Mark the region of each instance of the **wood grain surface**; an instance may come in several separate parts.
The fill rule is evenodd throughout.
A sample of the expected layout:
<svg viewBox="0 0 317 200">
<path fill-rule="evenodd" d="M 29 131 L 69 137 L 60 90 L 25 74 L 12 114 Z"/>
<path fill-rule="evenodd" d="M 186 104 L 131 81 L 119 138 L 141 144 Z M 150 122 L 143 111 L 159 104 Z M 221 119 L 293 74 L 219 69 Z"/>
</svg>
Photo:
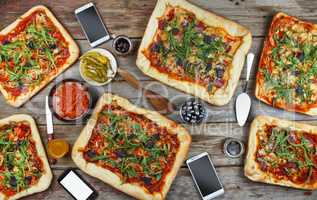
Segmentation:
<svg viewBox="0 0 317 200">
<path fill-rule="evenodd" d="M 317 125 L 317 117 L 311 117 L 275 109 L 260 102 L 254 98 L 254 79 L 258 60 L 269 23 L 276 12 L 282 11 L 317 24 L 317 0 L 311 0 L 189 0 L 194 4 L 240 23 L 250 29 L 253 35 L 253 42 L 251 51 L 255 53 L 256 57 L 248 89 L 253 101 L 250 117 L 247 124 L 244 128 L 237 125 L 234 110 L 234 100 L 236 95 L 240 93 L 245 82 L 245 69 L 244 69 L 234 97 L 227 106 L 217 107 L 206 104 L 208 111 L 208 118 L 205 124 L 197 126 L 184 125 L 191 133 L 193 140 L 189 157 L 206 151 L 210 154 L 220 178 L 225 188 L 225 195 L 216 199 L 236 200 L 256 200 L 283 199 L 310 200 L 317 199 L 317 192 L 312 192 L 252 182 L 243 176 L 243 166 L 244 158 L 231 159 L 226 157 L 222 151 L 223 141 L 228 137 L 238 138 L 247 144 L 248 127 L 253 118 L 260 114 L 265 114 Z M 148 19 L 151 14 L 156 2 L 155 0 L 94 0 L 104 21 L 112 34 L 117 35 L 123 34 L 133 38 L 135 49 L 137 49 L 143 35 Z M 90 47 L 84 36 L 74 15 L 74 10 L 87 2 L 86 0 L 0 0 L 0 30 L 8 25 L 32 6 L 42 4 L 48 6 L 76 40 L 82 52 L 87 51 Z M 15 113 L 24 113 L 32 115 L 36 119 L 44 143 L 46 143 L 46 133 L 44 105 L 45 97 L 53 85 L 66 78 L 75 78 L 81 80 L 78 67 L 77 63 L 51 83 L 19 109 L 8 106 L 1 96 L 0 101 L 0 119 Z M 145 87 L 163 95 L 179 106 L 183 101 L 191 96 L 162 84 L 144 75 L 135 65 L 136 53 L 135 52 L 129 57 L 116 57 L 120 67 L 134 74 L 142 83 Z M 166 198 L 170 200 L 192 200 L 199 199 L 187 167 L 183 165 Z M 90 88 L 96 97 L 105 92 L 112 92 L 127 98 L 137 105 L 152 109 L 147 103 L 141 92 L 132 88 L 118 76 L 112 83 L 104 87 Z M 71 145 L 75 141 L 86 121 L 75 123 L 65 123 L 54 118 L 54 131 L 57 138 L 65 138 Z M 99 193 L 99 200 L 121 200 L 130 198 L 98 180 L 79 172 L 88 181 L 94 186 Z M 24 199 L 44 199 L 48 200 L 63 199 L 72 199 L 54 180 L 49 190 Z M 75 166 L 68 155 L 52 167 L 56 179 L 64 169 Z M 177 110 L 172 114 L 167 116 L 176 121 L 181 122 Z M 111 42 L 99 46 L 113 51 Z"/>
</svg>

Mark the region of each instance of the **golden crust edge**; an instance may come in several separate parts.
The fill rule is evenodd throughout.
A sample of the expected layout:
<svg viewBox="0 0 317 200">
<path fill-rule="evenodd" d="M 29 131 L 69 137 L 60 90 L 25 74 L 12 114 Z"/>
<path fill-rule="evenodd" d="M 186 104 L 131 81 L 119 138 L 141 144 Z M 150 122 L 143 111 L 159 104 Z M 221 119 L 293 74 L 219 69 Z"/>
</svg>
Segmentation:
<svg viewBox="0 0 317 200">
<path fill-rule="evenodd" d="M 19 96 L 15 99 L 10 99 L 10 95 L 8 93 L 3 87 L 0 83 L 0 90 L 3 95 L 6 102 L 10 105 L 14 107 L 19 107 L 25 103 L 42 89 L 50 82 L 54 79 L 73 64 L 77 59 L 79 55 L 80 51 L 77 45 L 70 35 L 53 14 L 48 8 L 43 5 L 38 5 L 33 7 L 27 11 L 13 22 L 1 31 L 0 30 L 0 35 L 4 35 L 10 33 L 18 24 L 21 20 L 37 10 L 39 10 L 43 9 L 46 13 L 47 15 L 57 28 L 62 34 L 65 39 L 69 44 L 69 48 L 70 56 L 67 60 L 65 64 L 63 66 L 59 67 L 59 70 L 54 75 L 50 76 L 45 80 L 42 81 L 41 84 L 34 88 L 32 91 L 25 94 L 21 96 Z"/>
<path fill-rule="evenodd" d="M 44 191 L 49 188 L 50 185 L 53 178 L 52 172 L 49 165 L 44 147 L 34 119 L 30 116 L 25 114 L 15 114 L 0 120 L 0 126 L 6 124 L 11 121 L 19 122 L 22 121 L 26 121 L 30 124 L 32 135 L 33 140 L 35 141 L 37 153 L 43 162 L 44 170 L 45 168 L 45 173 L 39 180 L 39 182 L 28 189 L 18 193 L 6 199 L 10 200 L 13 200 L 18 199 L 22 197 L 28 196 L 32 194 L 37 193 Z M 1 198 L 5 199 L 5 197 L 1 192 L 0 194 L 0 198 Z"/>
<path fill-rule="evenodd" d="M 75 143 L 72 150 L 72 158 L 76 165 L 85 172 L 90 175 L 99 179 L 113 187 L 138 199 L 153 200 L 159 200 L 164 199 L 183 161 L 187 155 L 191 141 L 191 137 L 185 128 L 168 119 L 153 111 L 151 111 L 141 108 L 137 107 L 132 104 L 127 100 L 123 98 L 109 93 L 105 93 L 99 100 L 95 109 L 92 115 L 87 124 L 82 131 Z M 162 193 L 149 194 L 145 192 L 142 187 L 131 184 L 122 184 L 120 178 L 115 174 L 110 171 L 103 168 L 95 165 L 91 163 L 87 163 L 83 158 L 82 154 L 78 153 L 78 150 L 86 146 L 90 137 L 97 120 L 98 114 L 104 105 L 113 101 L 113 100 L 117 101 L 119 105 L 132 112 L 143 114 L 147 117 L 151 116 L 158 117 L 158 119 L 152 120 L 156 122 L 161 121 L 166 125 L 168 123 L 168 130 L 176 134 L 179 134 L 178 137 L 180 141 L 180 146 L 171 172 L 167 176 L 165 185 L 163 186 Z"/>
<path fill-rule="evenodd" d="M 309 131 L 313 131 L 312 134 L 317 134 L 317 127 L 315 126 L 277 118 L 269 116 L 260 115 L 255 118 L 251 124 L 249 133 L 248 150 L 247 155 L 245 160 L 244 173 L 246 177 L 253 181 L 271 184 L 301 189 L 309 190 L 313 190 L 317 189 L 317 181 L 314 185 L 301 184 L 297 184 L 290 181 L 284 180 L 276 180 L 272 177 L 270 177 L 259 169 L 258 165 L 255 160 L 255 155 L 257 144 L 257 140 L 256 135 L 258 128 L 267 123 L 270 124 L 274 123 L 275 124 L 282 127 L 289 128 L 296 130 Z"/>
<path fill-rule="evenodd" d="M 183 0 L 169 1 L 171 0 L 159 0 L 148 23 L 145 33 L 138 51 L 136 65 L 143 73 L 168 85 L 185 92 L 196 96 L 214 105 L 221 106 L 227 104 L 231 99 L 238 84 L 245 60 L 245 56 L 251 47 L 252 41 L 252 37 L 250 31 L 242 26 L 234 22 L 200 8 Z M 209 25 L 221 27 L 225 29 L 230 34 L 237 36 L 243 36 L 243 42 L 239 48 L 238 48 L 233 60 L 227 87 L 224 89 L 220 89 L 213 95 L 209 95 L 207 89 L 199 85 L 189 82 L 171 79 L 166 74 L 162 73 L 150 66 L 150 63 L 147 58 L 143 55 L 142 51 L 147 48 L 152 41 L 157 29 L 157 23 L 156 18 L 163 15 L 168 4 L 175 6 L 179 6 L 191 10 L 191 12 L 195 13 L 197 18 Z M 211 24 L 210 21 L 214 21 Z"/>
</svg>

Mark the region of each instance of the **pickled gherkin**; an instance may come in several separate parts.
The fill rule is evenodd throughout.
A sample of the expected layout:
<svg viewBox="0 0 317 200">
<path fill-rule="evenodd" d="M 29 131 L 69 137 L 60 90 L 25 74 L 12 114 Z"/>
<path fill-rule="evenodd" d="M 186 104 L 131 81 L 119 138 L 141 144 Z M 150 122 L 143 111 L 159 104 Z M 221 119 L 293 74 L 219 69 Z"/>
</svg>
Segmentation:
<svg viewBox="0 0 317 200">
<path fill-rule="evenodd" d="M 84 54 L 84 55 L 80 57 L 80 65 L 83 75 L 89 79 L 90 79 L 99 83 L 103 83 L 107 81 L 108 81 L 109 77 L 108 76 L 108 70 L 111 70 L 110 62 L 109 59 L 98 52 L 89 52 Z"/>
</svg>

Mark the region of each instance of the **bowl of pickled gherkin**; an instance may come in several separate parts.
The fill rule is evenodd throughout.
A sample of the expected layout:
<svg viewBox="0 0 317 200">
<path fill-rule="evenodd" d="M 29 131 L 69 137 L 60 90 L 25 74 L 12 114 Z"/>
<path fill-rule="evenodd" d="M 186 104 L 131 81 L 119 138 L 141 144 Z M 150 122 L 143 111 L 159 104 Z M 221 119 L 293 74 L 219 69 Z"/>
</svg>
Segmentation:
<svg viewBox="0 0 317 200">
<path fill-rule="evenodd" d="M 80 57 L 80 73 L 83 79 L 88 83 L 95 86 L 101 86 L 107 84 L 115 77 L 117 70 L 117 63 L 115 58 L 111 52 L 105 49 L 97 48 L 90 50 L 84 54 Z"/>
</svg>

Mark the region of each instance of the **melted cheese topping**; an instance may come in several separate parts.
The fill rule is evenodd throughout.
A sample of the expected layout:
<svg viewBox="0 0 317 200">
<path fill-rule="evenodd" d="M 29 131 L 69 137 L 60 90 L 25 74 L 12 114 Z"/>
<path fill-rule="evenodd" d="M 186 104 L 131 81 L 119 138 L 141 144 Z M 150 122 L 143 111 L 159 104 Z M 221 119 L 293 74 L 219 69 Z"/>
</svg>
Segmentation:
<svg viewBox="0 0 317 200">
<path fill-rule="evenodd" d="M 226 87 L 230 72 L 233 57 L 236 51 L 242 42 L 242 38 L 230 36 L 223 28 L 208 26 L 201 21 L 192 13 L 182 8 L 169 6 L 163 16 L 158 19 L 158 29 L 153 39 L 153 41 L 143 53 L 150 61 L 152 66 L 161 72 L 168 74 L 170 78 L 197 83 L 207 88 L 208 92 L 213 93 L 220 88 Z"/>
<path fill-rule="evenodd" d="M 259 67 L 259 71 L 257 77 L 257 81 L 261 88 L 261 96 L 267 100 L 271 104 L 278 107 L 291 109 L 301 111 L 305 111 L 312 107 L 316 107 L 317 97 L 317 29 L 310 23 L 300 21 L 292 17 L 284 16 L 273 20 L 272 24 L 267 41 L 266 40 Z"/>
<path fill-rule="evenodd" d="M 83 151 L 83 156 L 88 162 L 92 162 L 117 174 L 121 179 L 123 183 L 127 183 L 136 184 L 144 187 L 149 193 L 160 192 L 165 181 L 165 177 L 170 171 L 173 165 L 180 143 L 176 134 L 169 133 L 167 129 L 158 125 L 152 121 L 141 115 L 129 112 L 117 105 L 106 105 L 100 113 L 92 134 L 87 145 Z"/>
<path fill-rule="evenodd" d="M 255 153 L 256 160 L 261 170 L 267 173 L 271 176 L 279 180 L 288 180 L 294 183 L 303 184 L 301 183 L 314 184 L 317 180 L 317 136 L 306 132 L 287 129 L 271 125 L 264 125 L 257 133 L 257 139 L 259 144 Z"/>
<path fill-rule="evenodd" d="M 48 77 L 52 76 L 56 72 L 57 68 L 63 65 L 69 56 L 68 44 L 63 37 L 60 31 L 55 27 L 53 23 L 43 11 L 39 10 L 34 12 L 29 16 L 25 18 L 7 35 L 0 35 L 0 83 L 13 99 L 22 94 L 30 91 L 42 82 Z"/>
<path fill-rule="evenodd" d="M 26 122 L 11 122 L 10 124 L 4 125 L 0 127 L 0 190 L 4 195 L 8 197 L 27 189 L 36 184 L 44 172 L 43 165 L 42 161 L 37 152 L 36 148 L 35 143 L 32 138 L 31 130 L 30 125 Z"/>
</svg>

